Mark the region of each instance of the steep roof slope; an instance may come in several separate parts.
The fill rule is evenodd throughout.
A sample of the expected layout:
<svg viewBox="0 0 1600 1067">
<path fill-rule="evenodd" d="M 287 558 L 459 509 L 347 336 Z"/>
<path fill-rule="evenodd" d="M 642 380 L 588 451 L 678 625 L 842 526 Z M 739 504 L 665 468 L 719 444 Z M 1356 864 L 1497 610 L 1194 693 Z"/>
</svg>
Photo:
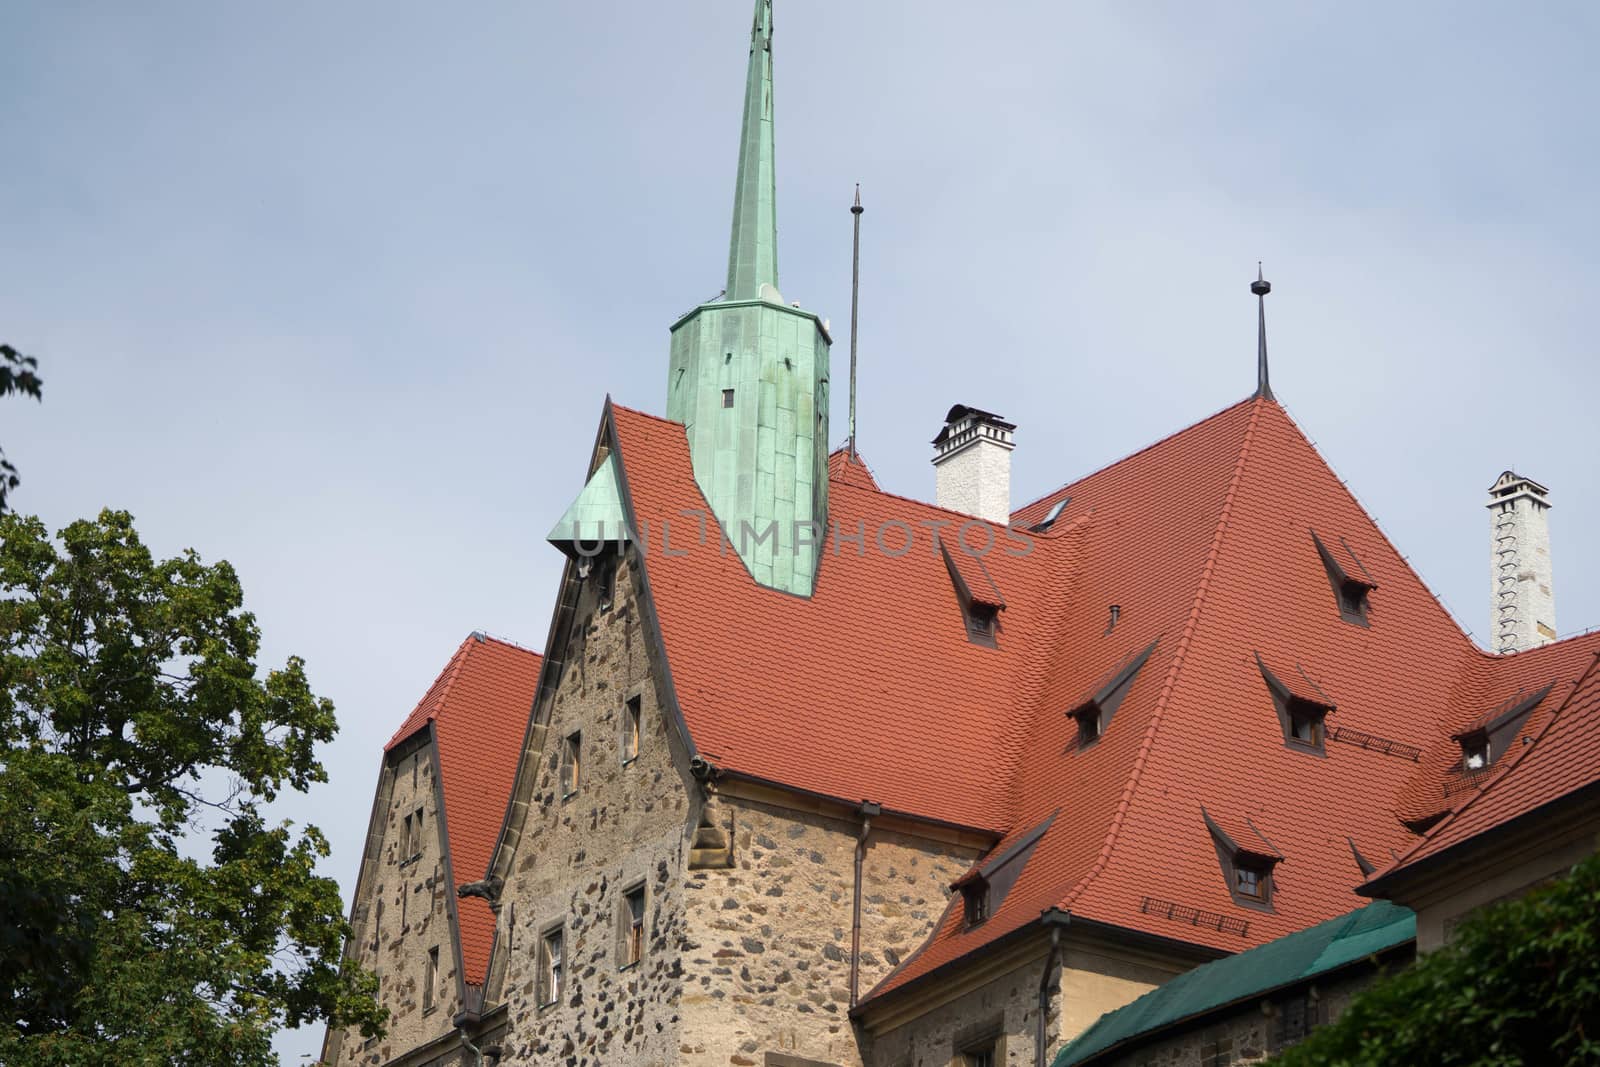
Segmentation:
<svg viewBox="0 0 1600 1067">
<path fill-rule="evenodd" d="M 841 477 L 830 483 L 830 526 L 815 591 L 809 599 L 776 593 L 755 583 L 734 551 L 724 548 L 704 513 L 681 425 L 619 407 L 614 409 L 617 444 L 679 705 L 699 754 L 720 768 L 851 801 L 871 800 L 889 809 L 961 826 L 998 831 L 1010 822 L 1002 774 L 1008 757 L 1003 745 L 1018 686 L 1026 685 L 1027 653 L 1043 627 L 1041 578 L 1051 569 L 1041 561 L 1063 554 L 1062 539 L 1007 542 L 1002 529 L 877 490 L 868 477 Z M 950 573 L 934 541 L 963 534 L 991 577 L 1005 599 L 996 649 L 969 642 Z"/>
<path fill-rule="evenodd" d="M 1542 728 L 1533 733 L 1531 743 L 1509 756 L 1505 769 L 1477 791 L 1394 863 L 1363 888 L 1364 892 L 1402 872 L 1410 871 L 1488 832 L 1600 783 L 1600 654 L 1590 653 L 1584 674 L 1559 703 L 1559 708 L 1544 717 Z"/>
<path fill-rule="evenodd" d="M 829 531 L 814 596 L 800 599 L 759 587 L 706 521 L 681 425 L 614 407 L 616 450 L 681 712 L 697 752 L 722 771 L 998 834 L 1001 851 L 1050 820 L 1009 892 L 975 928 L 951 907 L 934 936 L 869 996 L 896 990 L 1060 908 L 1083 919 L 1233 952 L 1350 911 L 1364 868 L 1412 847 L 1415 810 L 1443 800 L 1456 731 L 1522 688 L 1575 679 L 1600 636 L 1506 658 L 1477 650 L 1273 398 L 1251 397 L 1017 511 L 1009 530 L 883 492 L 862 463 L 832 457 Z M 1207 822 L 1278 857 L 1271 906 L 1255 907 L 1234 898 Z M 1290 746 L 1264 668 L 1288 688 L 1332 705 L 1320 751 Z M 1080 746 L 1071 713 L 1143 653 L 1144 658 L 1094 743 Z M 957 590 L 990 585 L 1004 607 L 994 648 L 968 638 Z M 1362 617 L 1353 619 L 1337 592 L 1341 574 L 1357 574 L 1371 588 Z M 939 550 L 958 535 L 997 547 L 946 563 Z"/>
<path fill-rule="evenodd" d="M 458 882 L 478 879 L 486 869 L 503 819 L 543 659 L 537 653 L 475 632 L 462 643 L 425 695 L 384 748 L 388 751 L 432 725 L 444 807 L 440 823 L 453 872 Z M 475 985 L 484 983 L 496 920 L 486 900 L 473 897 L 456 901 L 465 982 Z"/>
</svg>

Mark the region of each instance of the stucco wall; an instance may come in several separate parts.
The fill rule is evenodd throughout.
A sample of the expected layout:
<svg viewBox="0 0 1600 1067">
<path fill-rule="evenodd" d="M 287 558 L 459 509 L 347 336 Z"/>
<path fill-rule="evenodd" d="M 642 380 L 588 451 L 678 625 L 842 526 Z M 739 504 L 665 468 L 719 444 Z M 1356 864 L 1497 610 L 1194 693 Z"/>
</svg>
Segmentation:
<svg viewBox="0 0 1600 1067">
<path fill-rule="evenodd" d="M 980 440 L 941 460 L 936 466 L 936 501 L 939 506 L 1002 524 L 1010 521 L 1010 450 L 1002 445 L 986 440 Z"/>
</svg>

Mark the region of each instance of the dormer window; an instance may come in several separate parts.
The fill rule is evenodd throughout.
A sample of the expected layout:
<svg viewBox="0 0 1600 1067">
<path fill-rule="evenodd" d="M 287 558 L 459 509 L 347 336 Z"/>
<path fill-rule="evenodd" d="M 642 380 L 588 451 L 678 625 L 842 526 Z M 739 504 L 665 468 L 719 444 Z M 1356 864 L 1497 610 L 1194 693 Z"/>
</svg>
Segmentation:
<svg viewBox="0 0 1600 1067">
<path fill-rule="evenodd" d="M 1213 816 L 1202 807 L 1202 818 L 1212 838 L 1224 878 L 1235 903 L 1255 908 L 1271 908 L 1274 889 L 1274 869 L 1283 856 L 1249 818 L 1224 820 Z"/>
<path fill-rule="evenodd" d="M 1378 587 L 1342 536 L 1334 544 L 1325 543 L 1313 529 L 1311 535 L 1335 596 L 1340 615 L 1346 621 L 1363 627 L 1368 626 L 1368 594 Z"/>
<path fill-rule="evenodd" d="M 1323 742 L 1323 709 L 1295 700 L 1291 699 L 1288 712 L 1290 722 L 1288 739 L 1290 743 L 1321 749 Z"/>
<path fill-rule="evenodd" d="M 1077 724 L 1077 740 L 1080 748 L 1093 744 L 1109 726 L 1112 717 L 1131 688 L 1140 669 L 1156 648 L 1157 640 L 1139 652 L 1130 654 L 1106 675 L 1093 693 L 1068 712 Z"/>
<path fill-rule="evenodd" d="M 1271 697 L 1280 722 L 1286 746 L 1320 755 L 1325 754 L 1325 720 L 1327 715 L 1336 709 L 1334 702 L 1314 683 L 1301 665 L 1295 664 L 1292 670 L 1282 669 L 1276 672 L 1269 667 L 1258 652 L 1255 658 Z"/>
<path fill-rule="evenodd" d="M 979 555 L 972 554 L 959 540 L 952 546 L 941 536 L 939 547 L 951 579 L 961 612 L 969 642 L 996 648 L 999 630 L 999 613 L 1005 609 L 1005 601 Z"/>
<path fill-rule="evenodd" d="M 1496 756 L 1510 750 L 1533 710 L 1553 688 L 1553 683 L 1533 692 L 1521 691 L 1484 715 L 1480 716 L 1465 729 L 1453 736 L 1463 749 L 1461 769 L 1465 772 L 1479 771 L 1490 767 Z"/>
<path fill-rule="evenodd" d="M 961 892 L 964 923 L 969 927 L 982 923 L 1001 906 L 1006 896 L 1021 874 L 1038 843 L 1053 822 L 1054 814 L 1014 839 L 1006 848 L 969 871 L 950 887 Z"/>
<path fill-rule="evenodd" d="M 985 879 L 978 877 L 962 887 L 964 910 L 964 918 L 967 926 L 974 926 L 986 920 L 989 916 L 989 885 Z"/>
<path fill-rule="evenodd" d="M 1076 716 L 1078 728 L 1078 742 L 1081 747 L 1092 743 L 1098 739 L 1101 733 L 1102 725 L 1102 711 L 1096 706 L 1090 704 L 1089 708 Z"/>
<path fill-rule="evenodd" d="M 1252 901 L 1266 903 L 1270 876 L 1270 865 L 1257 862 L 1254 857 L 1235 862 L 1235 890 L 1238 895 Z"/>
<path fill-rule="evenodd" d="M 966 613 L 966 621 L 969 637 L 983 643 L 993 643 L 998 609 L 994 605 L 973 603 Z"/>
</svg>

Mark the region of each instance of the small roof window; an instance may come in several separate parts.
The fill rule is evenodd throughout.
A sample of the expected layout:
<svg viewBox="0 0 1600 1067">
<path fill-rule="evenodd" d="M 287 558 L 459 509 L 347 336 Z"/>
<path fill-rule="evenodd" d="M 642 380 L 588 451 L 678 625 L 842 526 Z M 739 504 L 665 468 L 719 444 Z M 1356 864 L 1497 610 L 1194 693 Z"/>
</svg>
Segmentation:
<svg viewBox="0 0 1600 1067">
<path fill-rule="evenodd" d="M 1312 530 L 1311 537 L 1327 574 L 1341 616 L 1345 621 L 1364 627 L 1368 626 L 1369 595 L 1378 585 L 1342 536 L 1332 545 L 1326 543 Z"/>
<path fill-rule="evenodd" d="M 1467 772 L 1480 771 L 1489 768 L 1498 756 L 1513 747 L 1516 738 L 1532 712 L 1554 687 L 1553 683 L 1533 692 L 1522 690 L 1475 720 L 1452 737 L 1460 744 L 1462 751 L 1461 770 Z"/>
<path fill-rule="evenodd" d="M 1071 496 L 1064 496 L 1052 506 L 1043 519 L 1032 527 L 1033 532 L 1046 532 L 1057 521 L 1064 510 L 1071 502 Z"/>
<path fill-rule="evenodd" d="M 1336 704 L 1310 677 L 1298 662 L 1291 669 L 1272 670 L 1258 651 L 1256 655 L 1257 664 L 1271 696 L 1280 722 L 1286 746 L 1313 752 L 1319 755 L 1325 754 L 1325 720 L 1327 715 L 1336 710 Z"/>
<path fill-rule="evenodd" d="M 1270 908 L 1275 887 L 1274 878 L 1276 866 L 1284 857 L 1247 816 L 1241 821 L 1212 815 L 1202 805 L 1201 814 L 1215 846 L 1222 873 L 1235 903 L 1258 908 Z"/>
<path fill-rule="evenodd" d="M 1053 814 L 1016 838 L 1004 849 L 970 870 L 951 887 L 962 892 L 965 923 L 969 926 L 980 924 L 997 910 L 1022 872 L 1039 841 L 1052 824 L 1057 813 Z"/>
<path fill-rule="evenodd" d="M 1113 716 L 1130 689 L 1139 671 L 1159 644 L 1158 639 L 1140 651 L 1130 653 L 1102 679 L 1094 692 L 1083 699 L 1066 713 L 1076 721 L 1078 728 L 1078 745 L 1083 747 L 1094 743 L 1109 726 Z"/>
<path fill-rule="evenodd" d="M 1005 610 L 1005 601 L 981 557 L 971 552 L 957 539 L 953 547 L 942 535 L 939 539 L 939 548 L 947 567 L 962 612 L 968 637 L 972 643 L 997 647 L 997 635 L 1000 629 L 999 614 Z"/>
</svg>

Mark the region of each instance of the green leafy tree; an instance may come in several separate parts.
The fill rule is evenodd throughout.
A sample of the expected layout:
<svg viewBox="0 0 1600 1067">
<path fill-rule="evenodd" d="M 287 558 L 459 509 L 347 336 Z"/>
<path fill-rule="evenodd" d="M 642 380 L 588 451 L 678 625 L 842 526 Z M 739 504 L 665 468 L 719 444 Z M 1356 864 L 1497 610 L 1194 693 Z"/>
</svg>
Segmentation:
<svg viewBox="0 0 1600 1067">
<path fill-rule="evenodd" d="M 337 730 L 332 705 L 312 693 L 300 658 L 258 677 L 259 629 L 229 563 L 206 564 L 192 551 L 161 562 L 142 544 L 127 513 L 106 510 L 94 521 L 76 521 L 53 538 L 35 517 L 0 516 L 0 1001 L 0 1062 L 9 1065 L 275 1064 L 269 1041 L 276 1029 L 322 1019 L 375 1036 L 385 1020 L 371 975 L 342 960 L 341 945 L 348 932 L 336 883 L 313 872 L 328 846 L 317 829 L 269 824 L 260 807 L 284 789 L 302 790 L 326 777 L 313 749 Z"/>
<path fill-rule="evenodd" d="M 1381 979 L 1362 992 L 1337 1021 L 1272 1061 L 1280 1067 L 1330 1067 L 1334 1065 L 1412 1065 L 1416 1067 L 1542 1067 L 1600 1063 L 1600 855 L 1578 864 L 1568 876 L 1523 897 L 1488 908 L 1464 921 L 1450 944 L 1420 958 L 1414 966 Z"/>
<path fill-rule="evenodd" d="M 36 358 L 25 356 L 9 345 L 0 344 L 0 397 L 16 393 L 42 400 L 42 381 L 36 373 L 37 363 Z M 6 511 L 8 494 L 21 483 L 16 469 L 0 449 L 0 512 Z"/>
</svg>

